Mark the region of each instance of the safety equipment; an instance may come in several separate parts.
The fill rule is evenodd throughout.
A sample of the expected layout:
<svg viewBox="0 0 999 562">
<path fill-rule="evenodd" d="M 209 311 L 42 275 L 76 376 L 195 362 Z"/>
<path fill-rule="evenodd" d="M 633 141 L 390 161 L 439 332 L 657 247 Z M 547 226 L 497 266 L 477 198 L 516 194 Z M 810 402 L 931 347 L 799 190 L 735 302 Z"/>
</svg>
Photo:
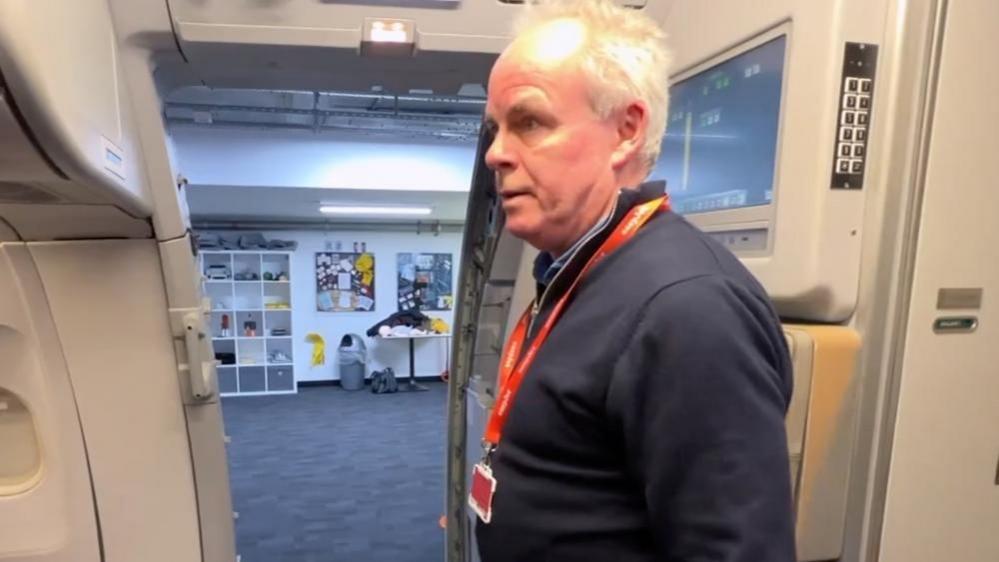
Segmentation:
<svg viewBox="0 0 999 562">
<path fill-rule="evenodd" d="M 311 332 L 306 335 L 306 341 L 313 344 L 313 350 L 311 362 L 312 367 L 320 366 L 325 364 L 325 342 L 323 337 L 319 334 L 315 332 Z"/>
</svg>

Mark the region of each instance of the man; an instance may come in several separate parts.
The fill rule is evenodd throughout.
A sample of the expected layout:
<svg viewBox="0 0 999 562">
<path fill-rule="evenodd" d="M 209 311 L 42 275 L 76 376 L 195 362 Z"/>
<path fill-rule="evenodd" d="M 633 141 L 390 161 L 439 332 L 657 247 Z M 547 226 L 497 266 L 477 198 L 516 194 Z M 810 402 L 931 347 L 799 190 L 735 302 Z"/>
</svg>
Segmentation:
<svg viewBox="0 0 999 562">
<path fill-rule="evenodd" d="M 667 53 L 662 30 L 640 12 L 618 8 L 609 0 L 541 3 L 528 10 L 515 40 L 498 60 L 490 76 L 486 122 L 494 137 L 485 161 L 494 172 L 509 231 L 542 251 L 535 268 L 540 291 L 502 377 L 511 400 L 504 405 L 502 390 L 486 438 L 492 445 L 473 482 L 473 497 L 484 515 L 476 528 L 482 562 L 678 561 L 792 562 L 795 558 L 784 417 L 791 393 L 790 362 L 778 319 L 761 286 L 727 250 L 664 207 L 662 184 L 642 184 L 657 156 L 667 116 Z"/>
</svg>

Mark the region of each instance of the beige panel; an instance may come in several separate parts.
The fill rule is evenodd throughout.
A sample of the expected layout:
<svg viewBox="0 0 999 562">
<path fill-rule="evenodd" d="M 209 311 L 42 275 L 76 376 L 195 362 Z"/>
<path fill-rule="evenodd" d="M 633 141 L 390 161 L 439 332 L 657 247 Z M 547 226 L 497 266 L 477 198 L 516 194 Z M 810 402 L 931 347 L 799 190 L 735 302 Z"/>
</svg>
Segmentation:
<svg viewBox="0 0 999 562">
<path fill-rule="evenodd" d="M 0 406 L 0 559 L 15 562 L 100 562 L 98 533 L 85 449 L 70 380 L 39 278 L 24 243 L 0 243 Z"/>
<path fill-rule="evenodd" d="M 358 48 L 364 20 L 370 17 L 388 17 L 414 20 L 416 27 L 419 47 L 424 50 L 460 51 L 479 50 L 497 52 L 505 46 L 513 18 L 520 12 L 522 6 L 495 1 L 415 2 L 416 7 L 404 7 L 402 2 L 391 2 L 389 7 L 379 7 L 380 2 L 318 2 L 307 0 L 286 0 L 276 3 L 258 4 L 252 10 L 237 2 L 207 2 L 196 0 L 169 0 L 169 4 L 182 42 L 256 43 L 262 45 L 291 45 Z M 647 3 L 644 11 L 657 19 L 663 20 L 674 0 L 656 0 Z M 426 9 L 435 3 L 443 9 Z"/>
<path fill-rule="evenodd" d="M 148 183 L 154 209 L 153 222 L 158 240 L 170 240 L 183 236 L 189 226 L 188 213 L 184 191 L 177 188 L 177 171 L 171 158 L 171 141 L 165 128 L 162 113 L 162 104 L 154 78 L 158 66 L 164 63 L 182 61 L 173 32 L 166 2 L 162 0 L 108 0 L 119 42 L 119 62 L 123 82 L 128 89 L 131 106 L 131 122 L 136 134 L 137 171 Z"/>
<path fill-rule="evenodd" d="M 69 239 L 116 238 L 147 238 L 152 236 L 152 229 L 148 221 L 132 217 L 115 207 L 103 205 L 42 205 L 20 204 L 0 204 L 0 218 L 9 223 L 25 241 L 35 241 Z"/>
<path fill-rule="evenodd" d="M 810 384 L 807 391 L 807 414 L 805 423 L 804 444 L 796 496 L 798 558 L 804 562 L 837 559 L 842 554 L 849 473 L 856 427 L 855 388 L 857 381 L 857 360 L 860 349 L 860 335 L 852 329 L 835 326 L 788 325 L 784 329 L 790 334 L 803 333 L 811 340 L 812 370 Z M 801 380 L 797 372 L 794 379 Z"/>
<path fill-rule="evenodd" d="M 236 559 L 235 536 L 232 501 L 229 480 L 229 473 L 224 440 L 223 419 L 220 404 L 217 399 L 206 402 L 192 399 L 189 382 L 182 380 L 181 391 L 184 397 L 200 517 L 203 556 L 206 561 L 227 561 Z M 195 308 L 201 303 L 200 275 L 192 252 L 190 234 L 180 239 L 159 244 L 169 299 L 172 308 Z M 174 344 L 178 356 L 185 357 L 187 353 L 183 339 L 177 339 Z"/>
<path fill-rule="evenodd" d="M 798 484 L 804 449 L 805 431 L 807 419 L 813 366 L 814 343 L 808 333 L 802 330 L 785 328 L 785 334 L 792 360 L 793 376 L 793 392 L 792 397 L 785 420 L 788 447 L 791 469 L 791 476 L 795 497 L 798 493 Z"/>
<path fill-rule="evenodd" d="M 946 560 L 993 562 L 999 559 L 999 486 L 996 481 L 999 456 L 999 331 L 999 262 L 995 257 L 999 236 L 995 215 L 999 205 L 999 170 L 994 163 L 999 150 L 996 132 L 999 121 L 999 75 L 994 70 L 994 54 L 999 52 L 999 4 L 991 0 L 950 0 L 947 11 L 927 168 L 906 337 L 879 561 L 884 562 L 935 562 Z M 983 302 L 980 310 L 937 310 L 938 289 L 948 287 L 984 288 Z M 937 334 L 932 328 L 936 319 L 947 316 L 978 317 L 978 329 L 970 333 Z"/>
<path fill-rule="evenodd" d="M 743 262 L 761 280 L 783 317 L 835 323 L 848 321 L 856 305 L 863 234 L 862 222 L 865 200 L 883 179 L 873 161 L 868 164 L 864 190 L 830 189 L 844 47 L 846 41 L 872 43 L 886 47 L 891 0 L 845 0 L 831 1 L 799 0 L 716 0 L 674 2 L 665 24 L 676 59 L 674 73 L 683 73 L 731 49 L 742 50 L 750 40 L 777 29 L 788 34 L 784 88 L 775 180 L 772 252 L 767 256 L 743 255 Z M 747 227 L 744 220 L 759 218 L 760 209 L 690 215 L 692 222 L 707 230 Z M 880 79 L 893 71 L 888 60 L 879 65 L 868 148 L 873 157 L 880 153 L 882 139 L 880 113 L 891 104 L 884 96 Z"/>
<path fill-rule="evenodd" d="M 0 242 L 4 242 L 19 241 L 20 238 L 17 232 L 4 220 L 0 219 Z"/>
<path fill-rule="evenodd" d="M 110 204 L 126 209 L 135 216 L 149 216 L 152 212 L 151 200 L 143 177 L 136 173 L 137 154 L 130 121 L 130 102 L 119 71 L 117 42 L 107 0 L 78 0 L 68 3 L 57 0 L 7 0 L 0 3 L 0 64 L 3 68 L 5 87 L 9 89 L 25 122 L 44 151 L 72 183 L 52 184 L 66 200 L 82 203 Z M 29 167 L 16 166 L 15 171 L 39 181 L 50 179 L 52 172 L 36 164 Z"/>
<path fill-rule="evenodd" d="M 107 562 L 193 562 L 201 560 L 197 509 L 188 438 L 167 311 L 161 265 L 156 244 L 151 240 L 37 243 L 29 246 L 39 270 L 63 347 L 76 395 L 89 452 Z"/>
</svg>

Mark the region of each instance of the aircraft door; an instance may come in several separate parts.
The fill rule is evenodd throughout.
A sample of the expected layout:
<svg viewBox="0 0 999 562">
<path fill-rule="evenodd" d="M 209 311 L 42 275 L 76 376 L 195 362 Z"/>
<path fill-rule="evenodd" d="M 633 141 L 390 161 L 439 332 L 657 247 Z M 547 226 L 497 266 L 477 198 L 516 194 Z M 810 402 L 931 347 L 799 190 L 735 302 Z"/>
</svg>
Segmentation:
<svg viewBox="0 0 999 562">
<path fill-rule="evenodd" d="M 36 269 L 24 243 L 0 243 L 0 382 L 0 559 L 16 562 L 97 562 L 101 560 L 99 532 L 88 460 L 76 404 L 61 348 Z"/>
</svg>

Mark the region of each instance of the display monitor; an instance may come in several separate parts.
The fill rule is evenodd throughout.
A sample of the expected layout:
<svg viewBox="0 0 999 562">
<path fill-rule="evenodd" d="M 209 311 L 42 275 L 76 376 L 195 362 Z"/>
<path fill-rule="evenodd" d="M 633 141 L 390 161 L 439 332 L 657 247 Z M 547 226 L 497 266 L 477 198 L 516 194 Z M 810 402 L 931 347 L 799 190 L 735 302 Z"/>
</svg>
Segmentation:
<svg viewBox="0 0 999 562">
<path fill-rule="evenodd" d="M 764 209 L 748 212 L 750 208 L 768 207 L 773 204 L 787 35 L 781 34 L 722 58 L 709 61 L 678 79 L 670 88 L 670 112 L 660 157 L 650 179 L 666 179 L 674 210 L 689 215 L 741 209 L 747 213 L 728 213 L 732 223 L 764 222 L 774 215 Z"/>
</svg>

